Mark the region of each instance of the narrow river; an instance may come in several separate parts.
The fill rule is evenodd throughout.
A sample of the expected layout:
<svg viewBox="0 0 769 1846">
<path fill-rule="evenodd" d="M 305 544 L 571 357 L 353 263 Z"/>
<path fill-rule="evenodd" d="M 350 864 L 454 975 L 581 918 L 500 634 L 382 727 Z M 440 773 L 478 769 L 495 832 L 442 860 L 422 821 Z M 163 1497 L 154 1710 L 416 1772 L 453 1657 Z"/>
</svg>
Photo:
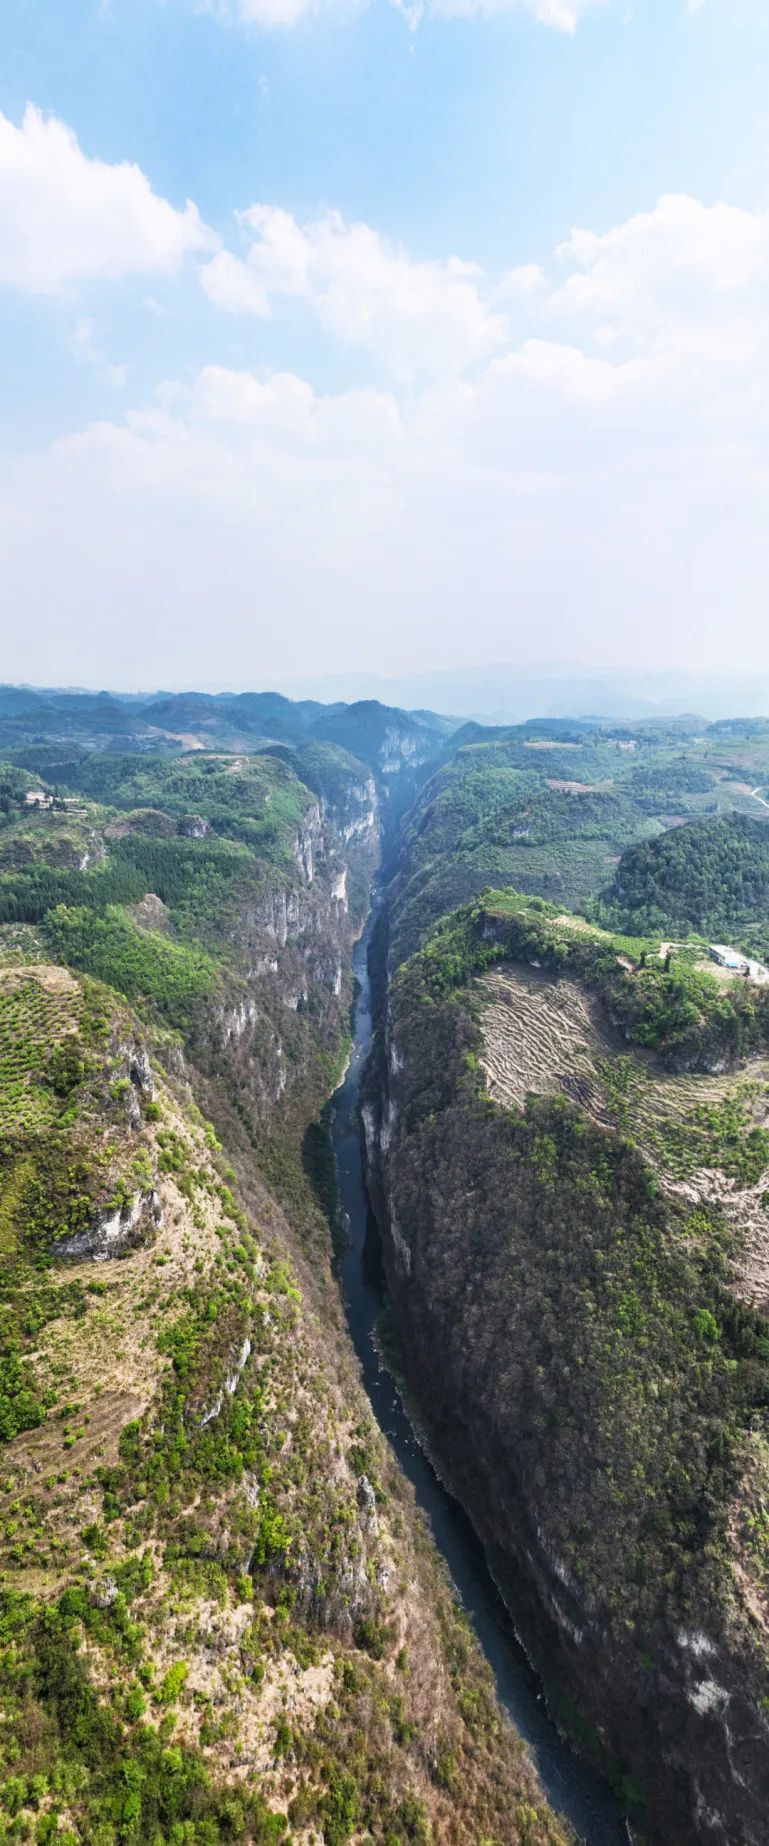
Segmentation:
<svg viewBox="0 0 769 1846">
<path fill-rule="evenodd" d="M 520 1734 L 528 1742 L 544 1789 L 553 1808 L 568 1818 L 584 1846 L 627 1846 L 628 1835 L 620 1810 L 610 1790 L 571 1750 L 550 1719 L 539 1682 L 515 1636 L 513 1625 L 485 1565 L 482 1549 L 466 1515 L 441 1482 L 416 1437 L 391 1378 L 378 1359 L 373 1337 L 383 1298 L 377 1231 L 369 1210 L 365 1186 L 358 1109 L 361 1074 L 370 1048 L 372 1029 L 370 987 L 367 964 L 369 928 L 356 948 L 354 966 L 360 990 L 355 1015 L 354 1048 L 346 1077 L 333 1102 L 332 1131 L 342 1213 L 348 1241 L 340 1272 L 351 1336 L 362 1367 L 363 1378 L 376 1418 L 411 1483 L 495 1677 L 498 1693 Z"/>
</svg>

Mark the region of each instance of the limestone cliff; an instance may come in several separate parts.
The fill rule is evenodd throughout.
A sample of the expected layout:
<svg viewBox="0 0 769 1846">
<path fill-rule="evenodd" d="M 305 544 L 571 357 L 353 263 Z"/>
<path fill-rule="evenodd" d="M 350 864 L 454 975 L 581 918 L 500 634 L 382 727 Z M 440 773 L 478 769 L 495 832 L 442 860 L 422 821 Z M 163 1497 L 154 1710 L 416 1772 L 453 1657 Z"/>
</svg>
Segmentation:
<svg viewBox="0 0 769 1846">
<path fill-rule="evenodd" d="M 556 1712 L 620 1786 L 639 1841 L 760 1846 L 769 1796 L 769 1575 L 765 1503 L 768 1469 L 769 1040 L 763 999 L 694 973 L 680 976 L 573 920 L 511 896 L 480 902 L 447 921 L 393 981 L 365 1113 L 371 1180 L 407 1375 L 441 1461 L 484 1541 L 493 1569 L 540 1666 Z"/>
</svg>

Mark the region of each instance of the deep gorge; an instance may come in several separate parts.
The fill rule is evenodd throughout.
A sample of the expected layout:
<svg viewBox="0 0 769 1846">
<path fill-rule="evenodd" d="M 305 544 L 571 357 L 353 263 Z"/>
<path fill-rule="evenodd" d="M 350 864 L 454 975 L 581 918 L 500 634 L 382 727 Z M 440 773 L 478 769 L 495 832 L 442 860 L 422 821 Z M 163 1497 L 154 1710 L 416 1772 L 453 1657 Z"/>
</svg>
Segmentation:
<svg viewBox="0 0 769 1846">
<path fill-rule="evenodd" d="M 376 1330 L 385 1297 L 379 1234 L 366 1191 L 360 1112 L 361 1086 L 372 1043 L 371 979 L 368 965 L 376 906 L 355 951 L 354 966 L 357 977 L 353 1049 L 344 1082 L 335 1095 L 332 1114 L 332 1136 L 337 1166 L 340 1203 L 347 1246 L 339 1270 L 351 1339 L 361 1365 L 362 1379 L 377 1420 L 412 1487 L 495 1676 L 498 1696 L 530 1749 L 543 1787 L 554 1808 L 568 1819 L 585 1846 L 616 1846 L 627 1837 L 626 1826 L 607 1786 L 577 1757 L 547 1711 L 543 1693 L 515 1631 L 520 1612 L 513 1596 L 506 1611 L 492 1578 L 475 1531 L 435 1469 L 381 1356 Z"/>
<path fill-rule="evenodd" d="M 9 1666 L 0 1715 L 0 1838 L 38 1837 L 38 1788 L 70 1787 L 76 1837 L 96 1846 L 184 1839 L 451 1846 L 598 1846 L 631 1835 L 642 1846 L 763 1846 L 769 1692 L 763 1625 L 769 1463 L 766 1450 L 769 1012 L 766 986 L 712 975 L 707 943 L 613 933 L 652 927 L 654 893 L 669 889 L 671 909 L 721 905 L 739 846 L 743 903 L 760 902 L 762 834 L 700 819 L 694 849 L 647 814 L 667 798 L 667 766 L 636 764 L 620 739 L 489 735 L 367 706 L 289 723 L 322 730 L 287 744 L 160 753 L 31 745 L 3 768 L 0 831 L 0 1231 L 4 1324 L 0 1332 L 0 1624 Z M 633 878 L 593 897 L 611 850 L 652 828 Z M 708 775 L 681 767 L 677 743 L 670 774 L 698 802 Z M 335 1273 L 334 1152 L 348 1246 Z M 136 1822 L 113 1824 L 126 1778 L 136 1785 Z M 619 792 L 572 787 L 585 763 Z M 66 795 L 38 791 L 51 765 Z M 168 1739 L 181 1779 L 163 1778 Z"/>
</svg>

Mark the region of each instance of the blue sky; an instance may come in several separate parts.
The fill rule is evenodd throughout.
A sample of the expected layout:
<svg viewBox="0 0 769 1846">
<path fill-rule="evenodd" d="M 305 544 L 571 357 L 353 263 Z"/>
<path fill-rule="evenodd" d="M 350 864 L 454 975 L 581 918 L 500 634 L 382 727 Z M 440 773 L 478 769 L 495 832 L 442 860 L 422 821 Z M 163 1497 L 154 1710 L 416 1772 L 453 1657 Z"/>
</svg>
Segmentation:
<svg viewBox="0 0 769 1846">
<path fill-rule="evenodd" d="M 7 0 L 0 28 L 0 363 L 2 367 L 0 574 L 7 677 L 122 684 L 251 682 L 360 667 L 389 671 L 499 659 L 581 658 L 589 662 L 720 666 L 763 645 L 769 479 L 765 432 L 769 373 L 769 8 L 758 0 L 510 0 L 485 9 L 469 0 L 430 0 L 419 19 L 386 0 L 229 0 L 208 10 L 175 0 Z"/>
</svg>

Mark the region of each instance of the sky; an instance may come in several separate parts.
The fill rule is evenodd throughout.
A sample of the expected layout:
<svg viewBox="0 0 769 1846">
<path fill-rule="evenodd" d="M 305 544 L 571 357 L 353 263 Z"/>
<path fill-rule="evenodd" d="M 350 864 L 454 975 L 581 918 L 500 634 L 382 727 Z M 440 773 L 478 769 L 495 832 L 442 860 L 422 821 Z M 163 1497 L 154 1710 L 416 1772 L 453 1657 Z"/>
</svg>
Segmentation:
<svg viewBox="0 0 769 1846">
<path fill-rule="evenodd" d="M 769 661 L 769 6 L 763 0 L 130 0 L 4 0 L 0 31 L 0 679 L 121 687 L 276 685 L 357 672 L 392 675 L 521 661 L 747 673 Z"/>
</svg>

